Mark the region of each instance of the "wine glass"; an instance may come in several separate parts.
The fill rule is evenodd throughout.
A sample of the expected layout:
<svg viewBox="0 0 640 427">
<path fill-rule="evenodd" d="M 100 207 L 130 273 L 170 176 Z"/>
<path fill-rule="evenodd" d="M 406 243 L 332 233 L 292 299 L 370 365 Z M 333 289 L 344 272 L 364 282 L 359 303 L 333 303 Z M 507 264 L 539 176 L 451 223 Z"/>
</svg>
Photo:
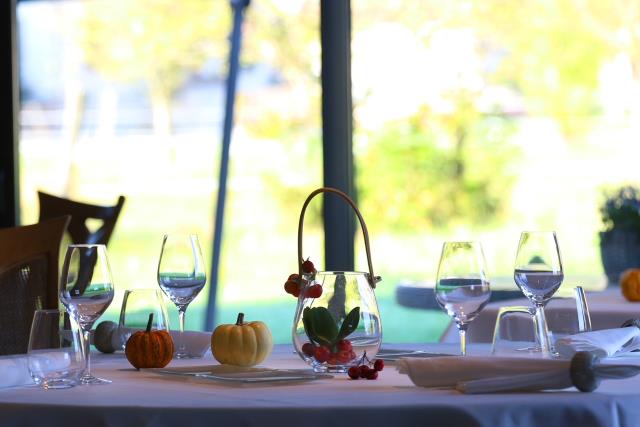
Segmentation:
<svg viewBox="0 0 640 427">
<path fill-rule="evenodd" d="M 159 286 L 171 301 L 177 306 L 179 314 L 179 327 L 180 335 L 178 348 L 175 357 L 180 358 L 196 357 L 189 354 L 184 343 L 184 333 L 185 315 L 187 307 L 203 288 L 206 281 L 203 258 L 201 252 L 197 235 L 191 234 L 189 235 L 164 235 L 157 273 Z"/>
<path fill-rule="evenodd" d="M 111 381 L 95 377 L 91 374 L 90 359 L 90 335 L 93 324 L 109 306 L 114 296 L 114 287 L 105 245 L 99 244 L 74 244 L 68 246 L 63 265 L 60 284 L 60 300 L 82 331 L 83 352 L 85 359 L 85 369 L 80 379 L 81 384 L 105 384 Z"/>
<path fill-rule="evenodd" d="M 468 325 L 479 313 L 489 300 L 490 294 L 489 280 L 486 273 L 484 256 L 480 242 L 444 242 L 437 274 L 435 296 L 438 303 L 455 321 L 460 335 L 461 354 L 466 355 L 466 332 Z"/>
<path fill-rule="evenodd" d="M 537 335 L 543 355 L 548 356 L 553 354 L 545 316 L 544 307 L 560 286 L 564 278 L 559 248 L 555 231 L 526 231 L 521 234 L 516 257 L 514 273 L 515 283 L 529 300 L 535 308 Z"/>
</svg>

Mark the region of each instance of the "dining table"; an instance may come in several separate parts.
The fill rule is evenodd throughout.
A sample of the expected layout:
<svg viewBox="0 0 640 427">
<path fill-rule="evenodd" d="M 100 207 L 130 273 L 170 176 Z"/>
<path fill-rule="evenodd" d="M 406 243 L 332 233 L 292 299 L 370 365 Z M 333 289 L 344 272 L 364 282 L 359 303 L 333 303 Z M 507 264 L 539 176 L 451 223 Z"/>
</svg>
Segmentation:
<svg viewBox="0 0 640 427">
<path fill-rule="evenodd" d="M 160 373 L 155 370 L 135 370 L 121 351 L 112 354 L 92 353 L 92 371 L 97 375 L 111 380 L 112 384 L 75 387 L 61 390 L 46 390 L 30 385 L 0 389 L 0 426 L 5 427 L 39 425 L 68 427 L 73 425 L 104 426 L 277 426 L 291 425 L 327 427 L 332 426 L 475 426 L 640 426 L 640 377 L 618 380 L 605 380 L 595 392 L 585 393 L 572 389 L 553 391 L 484 394 L 467 395 L 451 389 L 416 387 L 407 376 L 396 371 L 393 357 L 388 358 L 384 369 L 376 380 L 353 380 L 343 373 L 312 379 L 271 382 L 239 382 Z M 291 344 L 279 344 L 263 364 L 265 368 L 308 371 L 308 367 L 294 351 Z M 457 343 L 383 345 L 386 351 L 420 351 L 426 354 L 456 354 Z M 182 371 L 201 371 L 217 364 L 209 351 L 202 359 L 173 360 L 167 368 Z M 488 355 L 488 344 L 469 344 L 470 355 Z M 640 356 L 624 357 L 624 364 L 640 365 Z"/>
</svg>

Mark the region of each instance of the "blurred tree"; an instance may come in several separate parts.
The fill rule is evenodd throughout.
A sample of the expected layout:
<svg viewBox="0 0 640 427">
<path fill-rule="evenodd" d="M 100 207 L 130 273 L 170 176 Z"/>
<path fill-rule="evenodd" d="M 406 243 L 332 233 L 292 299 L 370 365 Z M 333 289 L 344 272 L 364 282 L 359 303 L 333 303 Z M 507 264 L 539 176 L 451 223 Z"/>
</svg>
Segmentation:
<svg viewBox="0 0 640 427">
<path fill-rule="evenodd" d="M 358 157 L 358 182 L 363 208 L 368 214 L 368 221 L 372 229 L 381 229 L 398 232 L 412 232 L 416 230 L 445 229 L 460 225 L 476 227 L 487 227 L 500 223 L 508 212 L 509 191 L 513 182 L 513 174 L 508 165 L 518 153 L 508 138 L 515 128 L 512 119 L 500 114 L 487 114 L 479 111 L 460 93 L 455 113 L 443 115 L 426 107 L 407 121 L 389 123 L 382 132 L 369 135 L 370 141 Z"/>
<path fill-rule="evenodd" d="M 492 50 L 502 52 L 498 72 L 493 76 L 496 83 L 512 87 L 521 93 L 527 115 L 547 116 L 555 119 L 569 140 L 578 140 L 596 123 L 593 119 L 601 113 L 601 103 L 599 89 L 601 74 L 605 65 L 621 53 L 632 63 L 636 79 L 640 78 L 640 3 L 635 0 L 616 0 L 604 2 L 597 0 L 569 0 L 506 2 L 498 0 L 475 2 L 468 16 L 469 22 Z"/>
<path fill-rule="evenodd" d="M 144 82 L 148 87 L 153 109 L 154 132 L 163 135 L 171 133 L 171 101 L 176 91 L 191 74 L 198 70 L 209 60 L 227 51 L 226 37 L 230 30 L 230 9 L 227 2 L 219 2 L 207 0 L 185 0 L 178 2 L 170 0 L 99 0 L 83 3 L 85 7 L 78 28 L 86 63 L 108 79 L 126 82 Z M 227 71 L 221 66 L 221 72 Z"/>
</svg>

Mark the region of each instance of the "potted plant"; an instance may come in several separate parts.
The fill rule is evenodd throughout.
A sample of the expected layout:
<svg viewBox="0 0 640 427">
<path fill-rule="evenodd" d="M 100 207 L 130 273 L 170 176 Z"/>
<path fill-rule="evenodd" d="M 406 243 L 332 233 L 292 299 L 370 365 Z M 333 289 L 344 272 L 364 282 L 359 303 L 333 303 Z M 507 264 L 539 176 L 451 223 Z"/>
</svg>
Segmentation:
<svg viewBox="0 0 640 427">
<path fill-rule="evenodd" d="M 600 232 L 600 246 L 602 262 L 608 282 L 608 286 L 618 286 L 620 274 L 625 270 L 634 267 L 640 267 L 640 190 L 632 186 L 624 186 L 616 190 L 605 192 L 605 200 L 600 209 L 604 226 L 604 231 Z"/>
</svg>

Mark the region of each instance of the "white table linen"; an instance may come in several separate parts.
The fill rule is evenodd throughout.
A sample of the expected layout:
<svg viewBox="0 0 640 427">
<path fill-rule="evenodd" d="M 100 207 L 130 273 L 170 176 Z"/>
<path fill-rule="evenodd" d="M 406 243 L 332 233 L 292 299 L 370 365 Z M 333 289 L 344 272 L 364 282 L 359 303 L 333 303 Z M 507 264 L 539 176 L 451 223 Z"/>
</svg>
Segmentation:
<svg viewBox="0 0 640 427">
<path fill-rule="evenodd" d="M 0 424 L 4 427 L 39 425 L 67 427 L 73 425 L 132 426 L 291 426 L 363 426 L 372 427 L 441 425 L 454 426 L 556 426 L 569 425 L 592 426 L 636 426 L 640 420 L 640 382 L 637 378 L 615 381 L 604 381 L 596 393 L 558 392 L 470 395 L 464 395 L 449 389 L 431 389 L 414 386 L 406 375 L 399 374 L 389 363 L 376 381 L 350 380 L 343 374 L 333 378 L 304 383 L 249 385 L 231 385 L 211 381 L 159 375 L 146 371 L 134 371 L 119 353 L 114 355 L 92 354 L 93 370 L 98 376 L 113 380 L 113 384 L 102 386 L 80 386 L 66 390 L 47 391 L 32 387 L 0 390 Z M 293 353 L 291 345 L 278 346 L 264 366 L 276 368 L 302 368 L 307 366 Z M 457 345 L 410 346 L 436 353 L 455 352 Z M 200 360 L 173 361 L 170 366 L 206 365 L 214 362 L 210 356 Z M 487 354 L 488 346 L 470 344 L 469 354 Z M 640 363 L 639 359 L 628 358 L 625 362 Z"/>
</svg>

